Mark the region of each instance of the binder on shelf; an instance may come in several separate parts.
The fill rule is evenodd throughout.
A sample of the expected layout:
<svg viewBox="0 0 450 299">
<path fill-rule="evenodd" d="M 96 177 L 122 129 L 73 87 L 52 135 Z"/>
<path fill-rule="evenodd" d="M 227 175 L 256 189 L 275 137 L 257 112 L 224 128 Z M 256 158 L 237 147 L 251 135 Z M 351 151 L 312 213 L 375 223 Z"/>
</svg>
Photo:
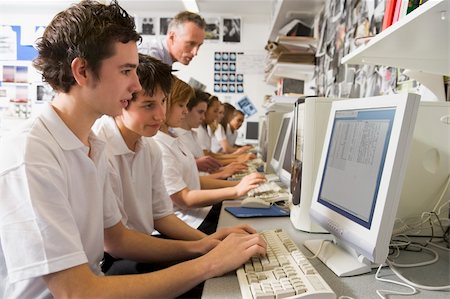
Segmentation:
<svg viewBox="0 0 450 299">
<path fill-rule="evenodd" d="M 402 1 L 400 0 L 386 0 L 386 4 L 385 11 L 383 19 L 382 27 L 382 31 L 389 27 L 392 24 L 395 11 L 396 3 L 398 1 Z"/>
</svg>

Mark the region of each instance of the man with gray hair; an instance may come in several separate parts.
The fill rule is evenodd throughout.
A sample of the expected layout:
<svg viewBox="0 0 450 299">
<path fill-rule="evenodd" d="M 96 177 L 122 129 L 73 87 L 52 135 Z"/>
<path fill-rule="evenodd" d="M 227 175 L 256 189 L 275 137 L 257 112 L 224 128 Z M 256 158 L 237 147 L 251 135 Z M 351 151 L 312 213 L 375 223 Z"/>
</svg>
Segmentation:
<svg viewBox="0 0 450 299">
<path fill-rule="evenodd" d="M 184 11 L 179 13 L 173 18 L 169 24 L 168 30 L 166 38 L 157 38 L 153 39 L 146 44 L 141 46 L 140 52 L 144 53 L 156 58 L 169 65 L 171 65 L 177 61 L 185 65 L 188 65 L 192 59 L 196 56 L 200 47 L 203 43 L 205 36 L 205 30 L 206 24 L 204 19 L 198 14 L 187 11 Z"/>
</svg>

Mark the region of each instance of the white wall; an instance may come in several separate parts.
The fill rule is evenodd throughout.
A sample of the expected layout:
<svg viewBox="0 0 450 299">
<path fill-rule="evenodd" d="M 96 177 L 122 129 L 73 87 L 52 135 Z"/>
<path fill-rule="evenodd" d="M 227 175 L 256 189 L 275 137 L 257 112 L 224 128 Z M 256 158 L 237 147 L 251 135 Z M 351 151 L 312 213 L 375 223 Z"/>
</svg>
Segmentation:
<svg viewBox="0 0 450 299">
<path fill-rule="evenodd" d="M 176 63 L 173 68 L 180 70 L 176 74 L 183 80 L 188 81 L 192 77 L 206 85 L 209 92 L 213 92 L 214 56 L 214 52 L 219 51 L 242 52 L 245 54 L 257 55 L 263 58 L 266 53 L 264 49 L 269 34 L 270 20 L 267 16 L 224 16 L 210 15 L 217 17 L 241 17 L 241 43 L 224 43 L 220 42 L 206 41 L 200 49 L 198 56 L 187 66 Z M 64 6 L 60 5 L 28 7 L 22 7 L 6 6 L 3 1 L 0 8 L 0 25 L 14 25 L 27 26 L 44 25 L 48 24 L 56 13 L 65 8 Z M 247 96 L 254 104 L 259 112 L 250 119 L 257 120 L 257 115 L 263 114 L 262 102 L 265 94 L 274 94 L 275 87 L 264 83 L 264 75 L 262 71 L 258 73 L 244 73 L 244 93 L 235 94 L 227 93 L 215 93 L 221 100 L 233 104 L 243 96 Z M 142 11 L 136 12 L 129 10 L 129 14 L 134 14 L 138 16 L 166 16 L 170 17 L 171 13 L 159 13 Z M 208 14 L 203 17 L 209 17 Z"/>
</svg>

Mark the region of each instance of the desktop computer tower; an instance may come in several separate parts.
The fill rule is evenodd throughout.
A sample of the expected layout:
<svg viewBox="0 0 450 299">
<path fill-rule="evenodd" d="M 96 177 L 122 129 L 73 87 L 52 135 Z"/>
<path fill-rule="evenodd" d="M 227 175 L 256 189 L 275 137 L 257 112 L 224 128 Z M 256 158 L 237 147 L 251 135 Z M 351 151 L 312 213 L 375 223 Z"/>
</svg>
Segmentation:
<svg viewBox="0 0 450 299">
<path fill-rule="evenodd" d="M 337 99 L 319 98 L 307 98 L 303 103 L 299 102 L 295 104 L 294 111 L 294 119 L 293 123 L 294 129 L 294 144 L 293 152 L 294 158 L 293 169 L 291 172 L 291 192 L 293 196 L 290 217 L 293 226 L 297 229 L 308 232 L 326 232 L 323 228 L 311 221 L 309 214 L 309 210 L 311 203 L 319 164 L 330 111 L 332 102 Z"/>
</svg>

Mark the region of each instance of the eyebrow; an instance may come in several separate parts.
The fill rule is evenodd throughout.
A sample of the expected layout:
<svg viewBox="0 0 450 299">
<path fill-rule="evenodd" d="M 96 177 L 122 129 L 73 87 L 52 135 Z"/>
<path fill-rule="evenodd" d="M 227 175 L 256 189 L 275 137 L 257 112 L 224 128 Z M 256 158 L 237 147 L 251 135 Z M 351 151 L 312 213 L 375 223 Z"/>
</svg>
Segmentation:
<svg viewBox="0 0 450 299">
<path fill-rule="evenodd" d="M 120 68 L 137 68 L 137 64 L 128 63 L 124 63 L 126 64 L 120 65 Z"/>
</svg>

